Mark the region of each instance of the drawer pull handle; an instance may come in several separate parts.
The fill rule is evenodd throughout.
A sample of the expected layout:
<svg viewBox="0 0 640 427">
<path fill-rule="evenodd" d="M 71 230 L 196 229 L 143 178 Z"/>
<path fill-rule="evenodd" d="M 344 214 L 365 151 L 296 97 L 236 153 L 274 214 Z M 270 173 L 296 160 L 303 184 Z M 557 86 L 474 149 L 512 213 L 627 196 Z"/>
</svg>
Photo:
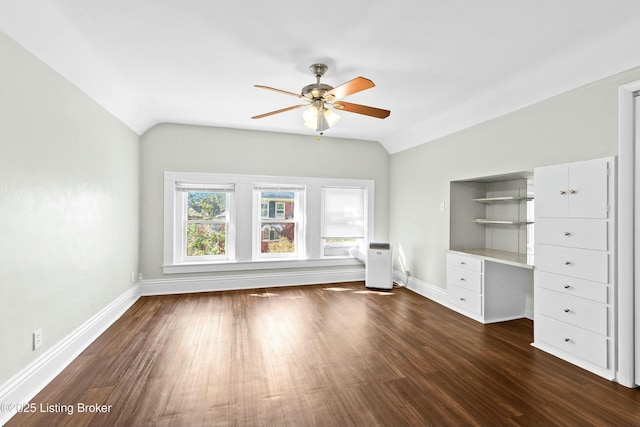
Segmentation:
<svg viewBox="0 0 640 427">
<path fill-rule="evenodd" d="M 572 263 L 569 261 L 565 261 L 564 263 L 565 265 L 569 265 Z"/>
<path fill-rule="evenodd" d="M 564 338 L 565 343 L 566 342 L 570 342 L 572 340 L 569 338 Z"/>
<path fill-rule="evenodd" d="M 563 288 L 567 289 L 571 288 L 571 286 L 567 284 L 563 286 L 565 287 Z"/>
<path fill-rule="evenodd" d="M 461 265 L 465 265 L 467 263 L 463 261 L 460 262 Z"/>
<path fill-rule="evenodd" d="M 571 310 L 567 308 L 565 308 L 564 311 L 565 313 L 569 313 Z"/>
<path fill-rule="evenodd" d="M 559 191 L 560 195 L 562 195 L 566 194 L 566 191 L 562 190 Z"/>
<path fill-rule="evenodd" d="M 464 278 L 460 278 L 460 281 L 466 281 L 466 279 Z"/>
<path fill-rule="evenodd" d="M 571 234 L 572 233 L 566 231 L 562 234 L 564 234 L 564 236 L 570 236 Z"/>
<path fill-rule="evenodd" d="M 576 194 L 577 192 L 576 190 L 572 189 L 568 192 L 571 194 Z"/>
<path fill-rule="evenodd" d="M 467 300 L 464 298 L 460 298 L 460 301 L 464 301 L 463 302 Z"/>
</svg>

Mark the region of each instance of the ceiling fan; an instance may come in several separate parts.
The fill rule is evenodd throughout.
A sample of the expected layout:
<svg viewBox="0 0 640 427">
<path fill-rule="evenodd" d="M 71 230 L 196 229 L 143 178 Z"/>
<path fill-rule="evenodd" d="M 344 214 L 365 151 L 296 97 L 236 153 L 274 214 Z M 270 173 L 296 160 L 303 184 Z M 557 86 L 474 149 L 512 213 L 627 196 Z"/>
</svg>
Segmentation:
<svg viewBox="0 0 640 427">
<path fill-rule="evenodd" d="M 304 107 L 309 107 L 303 114 L 304 124 L 309 128 L 321 133 L 334 125 L 340 118 L 330 107 L 336 110 L 350 112 L 383 119 L 390 115 L 390 111 L 373 107 L 341 101 L 344 97 L 376 86 L 371 80 L 363 77 L 357 77 L 335 88 L 319 81 L 328 68 L 326 64 L 313 64 L 309 68 L 316 78 L 316 82 L 303 87 L 300 94 L 260 85 L 254 85 L 255 87 L 269 90 L 300 98 L 305 103 L 273 111 L 252 117 L 252 119 L 258 119 L 272 115 Z"/>
</svg>

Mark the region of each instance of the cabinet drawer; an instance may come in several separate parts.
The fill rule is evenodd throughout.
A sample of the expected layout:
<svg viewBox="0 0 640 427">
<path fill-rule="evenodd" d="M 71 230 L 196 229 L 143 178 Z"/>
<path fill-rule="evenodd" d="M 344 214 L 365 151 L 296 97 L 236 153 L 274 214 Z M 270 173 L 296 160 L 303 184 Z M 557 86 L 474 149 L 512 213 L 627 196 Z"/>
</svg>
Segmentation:
<svg viewBox="0 0 640 427">
<path fill-rule="evenodd" d="M 449 265 L 447 267 L 447 284 L 461 287 L 477 293 L 482 293 L 482 273 L 463 269 Z"/>
<path fill-rule="evenodd" d="M 478 315 L 482 315 L 482 299 L 481 295 L 458 286 L 448 285 L 447 290 L 448 299 L 450 303 Z"/>
<path fill-rule="evenodd" d="M 536 312 L 544 315 L 591 331 L 606 336 L 608 332 L 608 325 L 607 306 L 599 303 L 541 288 L 536 288 L 534 302 Z"/>
<path fill-rule="evenodd" d="M 581 358 L 600 367 L 608 368 L 608 341 L 606 337 L 598 335 L 583 329 L 537 314 L 534 321 L 535 333 L 535 340 L 543 342 L 561 350 Z"/>
<path fill-rule="evenodd" d="M 536 245 L 535 252 L 535 268 L 538 270 L 595 281 L 602 283 L 608 283 L 609 274 L 608 267 L 608 255 L 606 252 L 572 248 L 544 245 Z"/>
<path fill-rule="evenodd" d="M 539 244 L 607 251 L 607 221 L 598 219 L 562 219 L 540 218 L 536 221 L 535 232 L 535 241 Z"/>
<path fill-rule="evenodd" d="M 575 296 L 606 304 L 608 301 L 608 287 L 604 284 L 562 275 L 555 274 L 542 271 L 535 271 L 534 280 L 536 287 L 543 288 L 566 294 Z"/>
<path fill-rule="evenodd" d="M 478 272 L 482 272 L 482 259 L 451 253 L 447 253 L 447 264 L 452 266 Z"/>
</svg>

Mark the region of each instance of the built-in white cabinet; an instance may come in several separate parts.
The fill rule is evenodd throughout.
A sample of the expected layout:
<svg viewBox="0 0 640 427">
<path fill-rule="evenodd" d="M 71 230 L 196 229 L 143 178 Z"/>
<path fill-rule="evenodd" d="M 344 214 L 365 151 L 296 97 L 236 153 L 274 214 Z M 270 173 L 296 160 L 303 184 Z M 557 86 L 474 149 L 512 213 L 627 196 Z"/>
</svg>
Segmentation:
<svg viewBox="0 0 640 427">
<path fill-rule="evenodd" d="M 532 235 L 533 209 L 532 172 L 516 172 L 509 174 L 474 178 L 450 182 L 450 249 L 447 255 L 447 295 L 450 308 L 481 322 L 488 323 L 533 316 L 533 284 L 531 239 Z"/>
<path fill-rule="evenodd" d="M 527 289 L 531 286 L 531 270 L 517 265 L 517 262 L 510 263 L 491 261 L 485 258 L 493 254 L 475 255 L 454 251 L 450 251 L 447 255 L 447 295 L 450 307 L 456 311 L 482 323 L 491 323 L 525 317 L 526 306 L 525 301 Z"/>
<path fill-rule="evenodd" d="M 539 219 L 548 217 L 557 218 L 564 217 L 575 218 L 595 218 L 606 219 L 608 215 L 608 189 L 607 178 L 609 171 L 609 162 L 606 158 L 590 161 L 558 166 L 536 168 L 535 173 L 536 215 Z"/>
<path fill-rule="evenodd" d="M 615 183 L 614 178 L 615 158 L 606 158 L 567 164 L 536 168 L 534 174 L 536 200 L 535 213 L 534 326 L 534 346 L 609 379 L 615 379 L 615 245 Z"/>
</svg>

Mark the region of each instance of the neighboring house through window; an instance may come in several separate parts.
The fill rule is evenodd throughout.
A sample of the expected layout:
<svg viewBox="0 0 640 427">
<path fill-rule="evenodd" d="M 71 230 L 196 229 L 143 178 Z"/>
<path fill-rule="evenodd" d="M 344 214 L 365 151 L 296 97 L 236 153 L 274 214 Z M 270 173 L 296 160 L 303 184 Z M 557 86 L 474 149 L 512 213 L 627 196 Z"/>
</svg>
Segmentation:
<svg viewBox="0 0 640 427">
<path fill-rule="evenodd" d="M 255 246 L 260 248 L 256 252 L 256 258 L 272 258 L 295 257 L 304 253 L 299 247 L 304 240 L 304 228 L 303 224 L 304 208 L 301 202 L 304 198 L 304 187 L 294 186 L 280 186 L 276 187 L 270 186 L 256 185 L 254 188 L 255 196 L 259 202 L 260 210 L 260 215 L 254 226 L 260 230 L 260 238 Z"/>
</svg>

